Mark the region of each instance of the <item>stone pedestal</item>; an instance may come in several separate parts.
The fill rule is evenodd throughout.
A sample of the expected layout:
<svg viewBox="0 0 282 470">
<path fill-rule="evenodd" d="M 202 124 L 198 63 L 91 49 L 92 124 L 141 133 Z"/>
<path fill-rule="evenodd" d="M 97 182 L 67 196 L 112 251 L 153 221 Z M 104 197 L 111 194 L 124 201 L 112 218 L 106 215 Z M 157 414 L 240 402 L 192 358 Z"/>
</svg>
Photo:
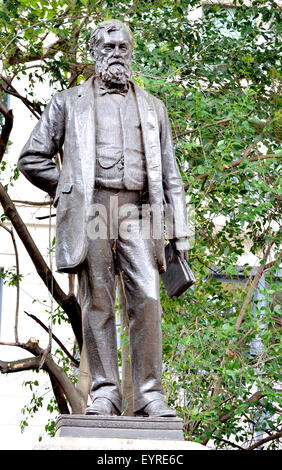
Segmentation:
<svg viewBox="0 0 282 470">
<path fill-rule="evenodd" d="M 55 437 L 103 438 L 124 439 L 168 440 L 179 441 L 184 441 L 183 429 L 183 421 L 178 418 L 139 417 L 118 416 L 114 417 L 89 415 L 60 415 L 57 421 Z"/>
<path fill-rule="evenodd" d="M 61 450 L 87 450 L 96 451 L 97 455 L 108 455 L 109 457 L 113 455 L 128 455 L 127 452 L 136 452 L 142 455 L 142 451 L 145 451 L 145 455 L 149 453 L 149 451 L 156 451 L 157 454 L 165 454 L 172 453 L 176 456 L 179 454 L 184 454 L 188 451 L 212 450 L 207 447 L 200 444 L 189 441 L 175 440 L 162 440 L 154 439 L 150 440 L 146 439 L 129 439 L 107 438 L 88 438 L 66 437 L 53 437 L 36 445 L 32 450 L 50 450 L 54 451 Z M 153 463 L 147 459 L 146 464 Z M 125 450 L 124 454 L 120 453 Z"/>
<path fill-rule="evenodd" d="M 182 419 L 176 418 L 165 418 L 129 417 L 123 416 L 115 417 L 111 417 L 84 415 L 60 415 L 57 421 L 55 437 L 50 439 L 35 446 L 33 450 L 95 450 L 98 458 L 107 458 L 112 459 L 111 455 L 118 455 L 119 459 L 128 454 L 120 454 L 120 451 L 137 451 L 135 462 L 140 461 L 144 458 L 141 463 L 153 463 L 146 460 L 148 455 L 148 451 L 160 451 L 156 453 L 167 457 L 171 454 L 167 455 L 169 451 L 173 453 L 172 458 L 174 459 L 179 455 L 180 460 L 185 455 L 185 451 L 206 450 L 210 449 L 200 444 L 184 440 Z M 107 452 L 101 454 L 102 450 Z M 112 454 L 117 451 L 119 454 Z M 145 453 L 139 452 L 146 451 Z"/>
</svg>

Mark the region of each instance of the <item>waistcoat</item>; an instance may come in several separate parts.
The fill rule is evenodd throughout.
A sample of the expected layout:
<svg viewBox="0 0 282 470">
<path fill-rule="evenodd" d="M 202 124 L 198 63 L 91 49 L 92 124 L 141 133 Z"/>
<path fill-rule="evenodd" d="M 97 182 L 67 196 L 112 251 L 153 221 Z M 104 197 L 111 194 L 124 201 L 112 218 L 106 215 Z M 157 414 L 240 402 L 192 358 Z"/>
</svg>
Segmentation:
<svg viewBox="0 0 282 470">
<path fill-rule="evenodd" d="M 95 110 L 96 114 L 95 118 L 96 122 L 96 164 L 95 183 L 104 187 L 134 190 L 143 190 L 146 180 L 145 157 L 139 113 L 134 92 L 130 85 L 126 96 L 122 100 L 121 104 L 115 101 L 114 97 L 108 93 L 100 96 L 96 88 L 95 92 L 96 104 Z"/>
</svg>

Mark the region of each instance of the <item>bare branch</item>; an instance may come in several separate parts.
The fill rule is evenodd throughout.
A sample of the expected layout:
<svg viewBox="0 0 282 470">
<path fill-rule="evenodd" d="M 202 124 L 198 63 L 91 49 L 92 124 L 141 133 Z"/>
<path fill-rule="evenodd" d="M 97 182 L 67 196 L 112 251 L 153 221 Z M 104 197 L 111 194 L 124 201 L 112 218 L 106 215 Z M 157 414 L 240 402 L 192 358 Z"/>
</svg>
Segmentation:
<svg viewBox="0 0 282 470">
<path fill-rule="evenodd" d="M 10 219 L 12 224 L 23 243 L 35 267 L 38 274 L 51 293 L 53 289 L 53 295 L 56 302 L 60 304 L 68 316 L 78 343 L 80 350 L 82 349 L 83 338 L 82 337 L 82 331 L 81 310 L 74 295 L 66 295 L 58 284 L 31 236 L 26 226 L 22 220 L 15 206 L 12 202 L 9 196 L 5 190 L 2 184 L 0 184 L 0 201 L 3 207 L 5 215 Z"/>
<path fill-rule="evenodd" d="M 0 345 L 3 346 L 16 346 L 21 347 L 23 343 L 19 343 L 11 342 L 0 341 Z"/>
<path fill-rule="evenodd" d="M 69 352 L 65 347 L 63 344 L 57 337 L 54 333 L 52 333 L 52 337 L 57 343 L 71 361 L 75 367 L 79 367 L 79 363 Z M 49 328 L 39 319 L 34 315 L 29 313 L 25 311 L 23 312 L 30 317 L 35 321 L 47 332 L 49 332 Z"/>
<path fill-rule="evenodd" d="M 79 393 L 72 382 L 64 371 L 54 361 L 50 353 L 46 355 L 43 366 L 43 369 L 49 373 L 50 379 L 52 376 L 53 383 L 58 387 L 57 391 L 62 399 L 63 394 L 66 396 L 72 410 L 72 413 L 77 414 L 84 413 L 84 403 Z M 27 343 L 14 344 L 12 343 L 0 343 L 20 347 L 35 356 L 35 358 L 30 358 L 22 360 L 10 362 L 0 362 L 0 372 L 4 373 L 17 372 L 22 370 L 35 369 L 39 369 L 42 358 L 45 352 L 39 345 L 39 341 L 31 337 Z M 61 392 L 58 392 L 59 388 Z"/>
<path fill-rule="evenodd" d="M 20 291 L 19 284 L 20 273 L 19 270 L 19 259 L 17 246 L 15 238 L 12 229 L 8 229 L 2 222 L 0 222 L 0 226 L 6 230 L 11 236 L 12 241 L 14 248 L 16 263 L 16 273 L 17 285 L 16 283 L 17 291 L 16 300 L 15 321 L 14 329 L 15 335 L 15 341 L 18 345 L 19 341 L 18 334 L 18 324 L 19 304 Z"/>
<path fill-rule="evenodd" d="M 80 414 L 84 412 L 82 400 L 76 389 L 74 385 L 65 373 L 62 368 L 57 365 L 52 358 L 51 354 L 47 354 L 44 363 L 43 368 L 59 383 L 62 390 L 66 397 L 67 397 L 71 407 L 74 414 Z M 33 355 L 42 357 L 44 350 L 40 348 L 38 340 L 31 338 L 28 342 L 21 345 L 22 348 L 32 353 Z"/>
<path fill-rule="evenodd" d="M 30 358 L 21 359 L 14 361 L 4 361 L 0 360 L 0 372 L 3 374 L 18 372 L 24 371 L 27 370 L 31 370 L 38 369 L 39 367 L 40 358 L 38 357 L 32 357 Z"/>
<path fill-rule="evenodd" d="M 12 202 L 18 204 L 28 205 L 33 206 L 49 206 L 50 204 L 50 200 L 48 201 L 36 202 L 36 201 L 18 200 L 14 200 L 13 198 Z"/>
</svg>

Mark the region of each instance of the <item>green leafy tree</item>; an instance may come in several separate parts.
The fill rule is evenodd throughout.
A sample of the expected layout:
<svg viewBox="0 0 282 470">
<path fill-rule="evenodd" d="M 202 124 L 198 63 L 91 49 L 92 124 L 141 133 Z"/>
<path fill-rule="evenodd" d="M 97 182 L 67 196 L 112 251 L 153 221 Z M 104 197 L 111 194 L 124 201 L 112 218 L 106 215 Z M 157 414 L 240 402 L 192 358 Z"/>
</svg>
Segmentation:
<svg viewBox="0 0 282 470">
<path fill-rule="evenodd" d="M 194 210 L 195 232 L 189 253 L 191 266 L 197 277 L 197 284 L 177 300 L 170 300 L 162 287 L 163 329 L 164 388 L 168 402 L 174 404 L 183 418 L 185 436 L 190 439 L 224 448 L 277 448 L 281 436 L 280 423 L 281 391 L 279 387 L 279 368 L 281 364 L 279 305 L 280 292 L 279 275 L 280 258 L 281 190 L 280 180 L 281 162 L 281 103 L 279 35 L 281 8 L 278 1 L 270 0 L 238 1 L 226 6 L 197 0 L 123 1 L 101 0 L 46 1 L 4 0 L 0 8 L 2 63 L 1 84 L 2 92 L 17 96 L 38 119 L 46 105 L 37 98 L 34 89 L 35 82 L 48 80 L 54 91 L 77 85 L 94 74 L 94 66 L 89 59 L 88 44 L 93 25 L 108 18 L 116 18 L 126 22 L 132 30 L 136 41 L 133 65 L 133 80 L 164 101 L 169 111 L 177 156 L 188 198 L 188 206 Z M 14 174 L 0 190 L 0 199 L 4 213 L 1 221 L 8 217 L 24 243 L 38 273 L 52 292 L 59 305 L 58 319 L 66 315 L 72 326 L 78 347 L 82 351 L 81 313 L 72 290 L 66 295 L 56 282 L 29 234 L 7 192 L 18 175 Z M 45 369 L 50 377 L 59 411 L 77 413 L 83 409 L 84 403 L 69 364 L 76 361 L 60 348 L 56 359 L 32 340 L 25 344 L 16 344 L 35 355 L 24 364 L 26 368 Z M 2 101 L 0 108 L 3 123 L 0 141 L 1 170 L 5 176 L 5 153 L 13 123 L 13 116 Z M 241 256 L 249 252 L 258 258 L 256 267 L 240 263 Z M 18 92 L 16 82 L 27 75 L 30 83 L 24 95 Z M 40 396 L 25 411 L 32 414 L 41 405 Z M 18 365 L 0 363 L 2 373 Z M 256 442 L 255 431 L 264 431 L 264 437 Z M 260 346 L 259 353 L 252 348 L 256 341 Z M 20 280 L 19 273 L 13 278 L 17 286 Z M 52 432 L 54 425 L 48 423 L 47 428 Z"/>
</svg>

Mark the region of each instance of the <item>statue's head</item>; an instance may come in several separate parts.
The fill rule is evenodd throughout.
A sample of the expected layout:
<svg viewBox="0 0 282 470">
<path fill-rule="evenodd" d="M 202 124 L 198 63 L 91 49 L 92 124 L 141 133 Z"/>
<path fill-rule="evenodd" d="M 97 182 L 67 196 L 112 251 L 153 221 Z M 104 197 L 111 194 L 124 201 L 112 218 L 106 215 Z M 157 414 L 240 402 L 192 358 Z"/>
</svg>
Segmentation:
<svg viewBox="0 0 282 470">
<path fill-rule="evenodd" d="M 130 30 L 125 24 L 118 20 L 110 20 L 98 24 L 91 34 L 90 43 L 90 54 L 96 64 L 96 73 L 104 82 L 116 85 L 121 85 L 127 83 L 131 75 L 131 59 L 134 42 L 133 36 Z"/>
</svg>

